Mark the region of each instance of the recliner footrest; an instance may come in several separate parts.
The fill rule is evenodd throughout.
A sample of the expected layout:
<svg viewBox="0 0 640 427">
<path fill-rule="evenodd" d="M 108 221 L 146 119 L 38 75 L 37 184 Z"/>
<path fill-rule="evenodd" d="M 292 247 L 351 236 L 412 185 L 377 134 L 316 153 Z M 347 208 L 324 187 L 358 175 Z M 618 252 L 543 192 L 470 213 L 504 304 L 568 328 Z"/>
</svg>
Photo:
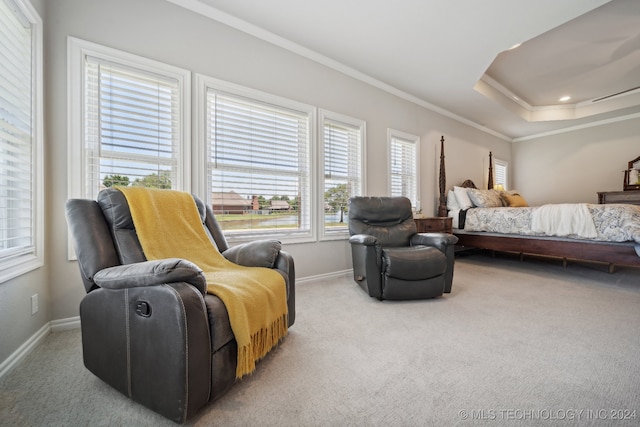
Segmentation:
<svg viewBox="0 0 640 427">
<path fill-rule="evenodd" d="M 447 266 L 447 260 L 445 255 L 439 250 L 433 247 L 421 246 L 415 246 L 413 247 L 401 247 L 383 248 L 382 252 L 383 268 L 383 272 L 386 276 L 404 280 L 421 280 L 443 275 Z"/>
</svg>

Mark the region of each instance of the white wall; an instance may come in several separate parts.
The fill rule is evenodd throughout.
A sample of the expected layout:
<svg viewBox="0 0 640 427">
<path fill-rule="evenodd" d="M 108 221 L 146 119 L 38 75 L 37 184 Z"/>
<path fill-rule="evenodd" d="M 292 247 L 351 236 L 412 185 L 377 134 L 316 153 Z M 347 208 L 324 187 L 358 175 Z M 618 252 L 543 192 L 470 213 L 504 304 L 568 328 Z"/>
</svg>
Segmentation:
<svg viewBox="0 0 640 427">
<path fill-rule="evenodd" d="M 530 205 L 540 205 L 546 203 L 597 203 L 597 191 L 622 191 L 624 171 L 629 162 L 640 155 L 640 117 L 626 121 L 588 128 L 566 133 L 513 143 L 513 165 L 516 172 L 514 188 L 520 191 Z"/>
<path fill-rule="evenodd" d="M 421 136 L 421 203 L 425 214 L 435 214 L 437 199 L 437 168 L 441 134 L 446 138 L 447 175 L 451 186 L 468 178 L 481 182 L 486 174 L 483 165 L 490 149 L 506 160 L 511 159 L 511 144 L 423 108 L 292 53 L 164 1 L 152 0 L 57 0 L 44 2 L 45 40 L 45 59 L 46 209 L 47 245 L 46 266 L 39 271 L 0 286 L 0 325 L 11 325 L 0 329 L 0 361 L 4 359 L 49 321 L 77 317 L 79 303 L 84 294 L 76 262 L 67 260 L 67 227 L 64 216 L 64 204 L 67 198 L 67 37 L 71 36 L 112 47 L 225 80 L 365 120 L 367 124 L 367 186 L 369 195 L 387 195 L 387 127 Z M 299 279 L 351 269 L 350 247 L 346 241 L 285 245 L 294 258 Z M 41 293 L 41 311 L 36 318 L 30 318 L 29 297 L 35 292 Z"/>
</svg>

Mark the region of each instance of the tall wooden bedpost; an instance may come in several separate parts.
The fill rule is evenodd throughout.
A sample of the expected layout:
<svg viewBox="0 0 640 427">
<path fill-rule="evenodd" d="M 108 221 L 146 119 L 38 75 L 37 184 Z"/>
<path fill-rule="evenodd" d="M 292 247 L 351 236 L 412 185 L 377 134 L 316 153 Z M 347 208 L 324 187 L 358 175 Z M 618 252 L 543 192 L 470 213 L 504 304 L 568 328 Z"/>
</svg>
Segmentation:
<svg viewBox="0 0 640 427">
<path fill-rule="evenodd" d="M 489 165 L 488 178 L 488 182 L 487 186 L 489 190 L 493 189 L 494 188 L 493 177 L 493 168 L 492 153 L 490 150 L 489 157 Z"/>
<path fill-rule="evenodd" d="M 442 136 L 440 141 L 441 143 L 440 164 L 439 177 L 439 196 L 438 217 L 447 217 L 447 210 L 445 194 L 446 188 L 446 176 L 445 167 L 444 144 L 444 136 Z"/>
</svg>

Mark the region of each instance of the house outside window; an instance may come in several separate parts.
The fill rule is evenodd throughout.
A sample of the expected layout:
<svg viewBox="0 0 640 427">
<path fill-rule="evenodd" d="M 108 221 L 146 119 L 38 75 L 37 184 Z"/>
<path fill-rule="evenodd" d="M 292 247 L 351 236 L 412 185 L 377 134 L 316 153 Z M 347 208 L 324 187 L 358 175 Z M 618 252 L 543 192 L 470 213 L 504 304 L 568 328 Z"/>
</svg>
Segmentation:
<svg viewBox="0 0 640 427">
<path fill-rule="evenodd" d="M 199 117 L 202 124 L 198 127 L 204 130 L 199 147 L 204 153 L 205 164 L 201 165 L 207 178 L 203 190 L 208 203 L 213 205 L 218 220 L 230 241 L 252 240 L 259 236 L 275 236 L 285 242 L 308 241 L 315 236 L 312 224 L 312 212 L 317 204 L 313 196 L 313 168 L 311 162 L 311 154 L 314 149 L 313 131 L 315 127 L 315 108 L 307 105 L 204 76 L 197 76 Z"/>
<path fill-rule="evenodd" d="M 389 156 L 390 194 L 392 197 L 403 196 L 409 198 L 411 201 L 413 209 L 420 210 L 419 191 L 419 186 L 420 178 L 419 173 L 420 137 L 392 129 L 388 129 Z"/>
<path fill-rule="evenodd" d="M 323 239 L 344 238 L 348 233 L 347 221 L 348 201 L 351 197 L 363 195 L 365 178 L 364 169 L 364 155 L 365 125 L 364 121 L 328 111 L 321 110 L 319 114 L 321 126 L 320 146 L 322 167 L 321 182 L 321 191 L 324 196 L 321 215 L 321 234 Z"/>
<path fill-rule="evenodd" d="M 42 21 L 29 2 L 22 0 L 0 0 L 0 282 L 6 281 L 43 265 L 43 173 L 42 158 L 43 154 L 42 109 Z"/>
</svg>

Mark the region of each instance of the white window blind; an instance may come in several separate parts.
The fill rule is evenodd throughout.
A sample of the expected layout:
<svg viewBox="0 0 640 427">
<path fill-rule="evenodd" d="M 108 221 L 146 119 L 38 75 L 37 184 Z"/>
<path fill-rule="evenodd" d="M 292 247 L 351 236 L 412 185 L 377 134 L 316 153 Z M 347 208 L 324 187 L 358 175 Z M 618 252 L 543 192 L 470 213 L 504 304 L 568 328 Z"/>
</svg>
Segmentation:
<svg viewBox="0 0 640 427">
<path fill-rule="evenodd" d="M 343 234 L 347 231 L 346 216 L 349 198 L 362 195 L 363 191 L 363 166 L 362 162 L 364 143 L 364 122 L 322 111 L 322 120 L 323 130 L 322 141 L 324 164 L 323 183 L 324 204 L 323 208 L 324 226 L 324 234 L 339 233 Z"/>
<path fill-rule="evenodd" d="M 502 185 L 502 186 L 506 191 L 507 187 L 507 169 L 508 167 L 506 162 L 499 160 L 494 158 L 494 187 L 498 185 Z"/>
<path fill-rule="evenodd" d="M 0 0 L 0 280 L 6 280 L 20 273 L 15 271 L 17 265 L 32 261 L 36 254 L 37 232 L 36 227 L 37 219 L 36 203 L 38 196 L 37 176 L 42 172 L 37 170 L 38 137 L 37 118 L 39 101 L 37 97 L 37 57 L 34 47 L 39 41 L 35 39 L 33 12 L 28 17 L 24 12 L 24 4 L 4 0 Z"/>
<path fill-rule="evenodd" d="M 179 80 L 156 73 L 94 57 L 86 56 L 85 61 L 84 133 L 86 168 L 85 197 L 94 198 L 101 189 L 114 185 L 136 185 L 159 188 L 179 188 L 179 169 L 181 165 L 181 89 Z"/>
<path fill-rule="evenodd" d="M 207 118 L 208 180 L 207 192 L 210 196 L 210 202 L 223 229 L 230 235 L 275 234 L 281 235 L 308 234 L 310 230 L 311 195 L 310 188 L 310 144 L 311 112 L 293 109 L 287 106 L 218 91 L 212 88 L 207 88 L 206 114 Z"/>
<path fill-rule="evenodd" d="M 406 134 L 401 134 L 396 131 L 390 131 L 389 137 L 390 143 L 390 192 L 392 197 L 403 196 L 409 198 L 414 208 L 419 209 L 418 190 L 418 184 L 419 180 L 418 171 L 418 165 L 417 161 L 418 157 L 419 138 Z"/>
</svg>

